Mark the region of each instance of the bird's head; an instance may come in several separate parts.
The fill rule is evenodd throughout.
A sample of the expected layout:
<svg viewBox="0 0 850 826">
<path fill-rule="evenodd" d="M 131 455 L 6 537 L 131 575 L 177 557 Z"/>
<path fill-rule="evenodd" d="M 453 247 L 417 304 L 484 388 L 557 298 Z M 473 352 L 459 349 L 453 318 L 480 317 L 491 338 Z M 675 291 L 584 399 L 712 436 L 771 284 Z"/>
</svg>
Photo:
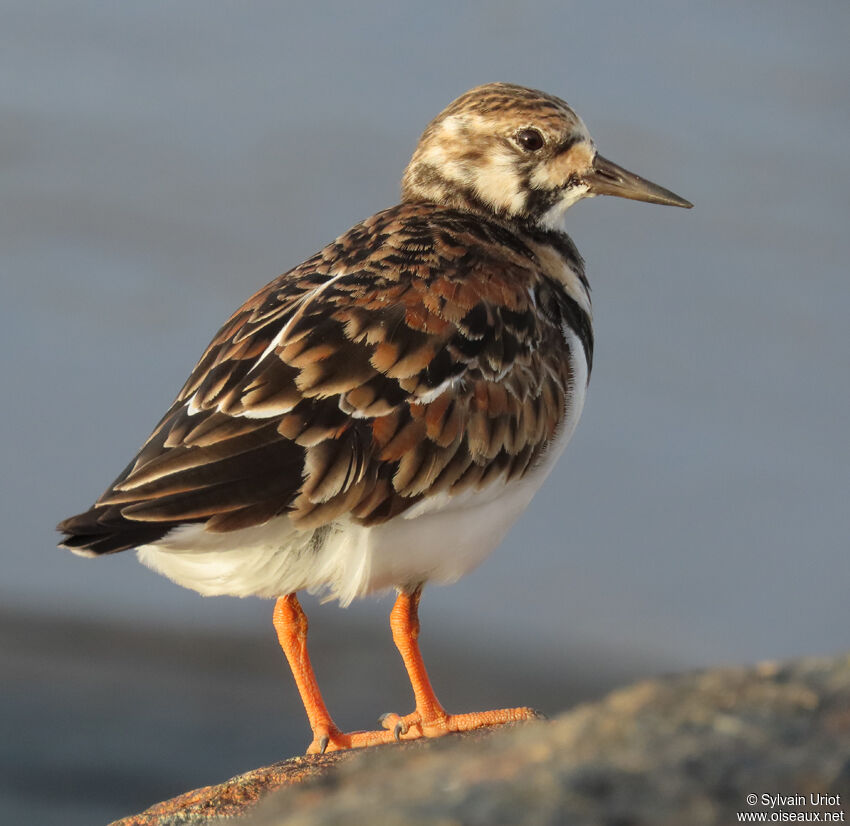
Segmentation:
<svg viewBox="0 0 850 826">
<path fill-rule="evenodd" d="M 566 209 L 581 198 L 604 194 L 674 206 L 691 207 L 690 203 L 671 192 L 629 172 L 599 155 L 583 121 L 562 99 L 512 84 L 495 83 L 474 88 L 455 100 L 428 125 L 405 172 L 402 184 L 403 200 L 437 202 L 450 207 L 494 214 L 503 218 L 554 227 Z"/>
</svg>

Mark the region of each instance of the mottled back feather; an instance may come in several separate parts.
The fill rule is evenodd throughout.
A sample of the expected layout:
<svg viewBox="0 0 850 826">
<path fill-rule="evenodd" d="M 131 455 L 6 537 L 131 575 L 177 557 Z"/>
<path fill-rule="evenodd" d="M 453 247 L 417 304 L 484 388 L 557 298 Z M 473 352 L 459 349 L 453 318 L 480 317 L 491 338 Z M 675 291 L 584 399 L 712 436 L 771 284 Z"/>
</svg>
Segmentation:
<svg viewBox="0 0 850 826">
<path fill-rule="evenodd" d="M 232 315 L 209 345 L 171 407 L 137 455 L 89 511 L 61 522 L 66 546 L 99 554 L 153 542 L 178 525 L 205 521 L 207 530 L 224 532 L 261 524 L 285 512 L 300 529 L 317 528 L 345 515 L 361 525 L 377 524 L 404 512 L 424 497 L 518 479 L 534 467 L 556 435 L 572 383 L 566 329 L 578 330 L 588 361 L 593 346 L 589 317 L 538 262 L 523 233 L 503 223 L 432 204 L 409 203 L 381 212 L 350 230 L 307 261 L 265 286 Z M 565 235 L 558 233 L 564 262 L 584 282 L 581 260 Z"/>
</svg>

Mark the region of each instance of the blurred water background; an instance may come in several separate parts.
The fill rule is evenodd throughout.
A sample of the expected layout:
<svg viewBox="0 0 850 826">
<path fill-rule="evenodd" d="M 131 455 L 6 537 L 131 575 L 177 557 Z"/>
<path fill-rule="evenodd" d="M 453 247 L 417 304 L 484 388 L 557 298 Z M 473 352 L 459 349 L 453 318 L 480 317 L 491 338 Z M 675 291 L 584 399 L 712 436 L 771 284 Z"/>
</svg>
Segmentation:
<svg viewBox="0 0 850 826">
<path fill-rule="evenodd" d="M 566 455 L 506 542 L 480 570 L 451 588 L 431 588 L 422 603 L 423 641 L 440 695 L 453 708 L 530 703 L 550 713 L 632 677 L 668 669 L 847 649 L 850 632 L 848 275 L 850 195 L 850 4 L 837 2 L 472 2 L 468 3 L 78 2 L 0 1 L 0 328 L 3 338 L 0 623 L 0 823 L 99 824 L 190 788 L 300 752 L 309 739 L 305 720 L 272 632 L 268 601 L 201 598 L 148 572 L 129 553 L 90 563 L 55 549 L 54 523 L 90 504 L 141 444 L 219 324 L 254 290 L 372 212 L 396 202 L 401 172 L 425 123 L 459 93 L 476 84 L 504 79 L 560 94 L 582 114 L 604 155 L 694 201 L 691 213 L 603 198 L 571 209 L 565 223 L 587 261 L 595 303 L 597 351 L 585 416 Z M 387 598 L 341 610 L 309 599 L 317 666 L 331 708 L 346 727 L 368 727 L 382 710 L 407 711 L 409 692 L 386 627 Z"/>
</svg>

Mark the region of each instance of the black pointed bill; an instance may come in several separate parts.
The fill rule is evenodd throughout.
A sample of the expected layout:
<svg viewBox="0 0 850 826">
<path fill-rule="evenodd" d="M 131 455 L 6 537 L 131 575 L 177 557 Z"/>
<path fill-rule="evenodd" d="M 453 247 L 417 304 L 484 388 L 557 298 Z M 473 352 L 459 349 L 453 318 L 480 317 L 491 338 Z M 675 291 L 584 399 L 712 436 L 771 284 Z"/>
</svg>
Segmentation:
<svg viewBox="0 0 850 826">
<path fill-rule="evenodd" d="M 688 208 L 692 208 L 693 204 L 670 191 L 626 170 L 597 153 L 593 162 L 591 170 L 584 178 L 589 195 L 609 195 L 652 203 Z"/>
</svg>

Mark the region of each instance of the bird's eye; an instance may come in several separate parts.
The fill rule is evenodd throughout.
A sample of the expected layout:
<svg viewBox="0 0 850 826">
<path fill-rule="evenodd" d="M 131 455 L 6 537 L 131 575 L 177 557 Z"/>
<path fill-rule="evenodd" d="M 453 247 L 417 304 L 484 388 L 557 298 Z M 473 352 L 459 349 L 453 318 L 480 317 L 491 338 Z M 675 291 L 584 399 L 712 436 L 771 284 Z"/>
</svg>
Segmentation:
<svg viewBox="0 0 850 826">
<path fill-rule="evenodd" d="M 515 136 L 515 140 L 523 150 L 530 151 L 536 151 L 542 148 L 544 144 L 544 139 L 541 133 L 536 128 L 525 128 L 518 131 Z"/>
</svg>

